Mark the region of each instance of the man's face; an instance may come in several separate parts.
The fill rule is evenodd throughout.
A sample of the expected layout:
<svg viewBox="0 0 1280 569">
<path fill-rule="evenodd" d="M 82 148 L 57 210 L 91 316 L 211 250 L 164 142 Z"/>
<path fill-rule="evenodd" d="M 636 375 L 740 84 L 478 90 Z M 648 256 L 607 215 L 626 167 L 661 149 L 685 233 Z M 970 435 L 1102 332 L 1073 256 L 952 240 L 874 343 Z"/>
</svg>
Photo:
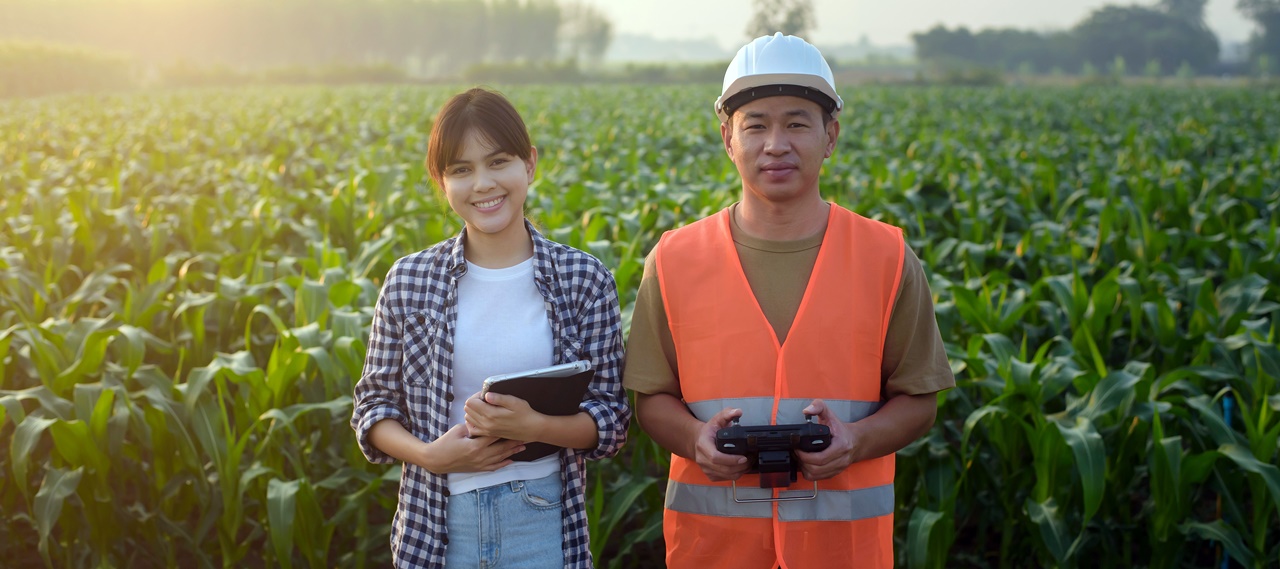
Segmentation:
<svg viewBox="0 0 1280 569">
<path fill-rule="evenodd" d="M 744 200 L 762 199 L 776 204 L 818 194 L 818 180 L 823 161 L 831 155 L 839 130 L 839 122 L 832 120 L 823 125 L 823 111 L 818 104 L 803 98 L 788 96 L 774 96 L 754 100 L 737 109 L 729 120 L 720 127 L 726 151 L 734 163 L 743 181 Z"/>
</svg>

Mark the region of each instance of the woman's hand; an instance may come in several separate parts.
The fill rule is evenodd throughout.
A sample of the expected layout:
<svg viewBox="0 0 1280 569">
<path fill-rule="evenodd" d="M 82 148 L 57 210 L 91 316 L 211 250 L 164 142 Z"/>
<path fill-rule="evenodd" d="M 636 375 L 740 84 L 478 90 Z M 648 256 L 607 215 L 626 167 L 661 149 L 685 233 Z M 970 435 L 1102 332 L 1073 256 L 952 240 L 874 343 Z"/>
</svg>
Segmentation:
<svg viewBox="0 0 1280 569">
<path fill-rule="evenodd" d="M 417 464 L 437 474 L 445 474 L 455 472 L 476 472 L 497 470 L 511 463 L 510 456 L 525 449 L 524 443 L 518 440 L 505 440 L 490 436 L 478 436 L 471 439 L 466 425 L 460 424 L 454 426 L 438 439 L 425 445 Z"/>
<path fill-rule="evenodd" d="M 483 397 L 479 394 L 474 395 L 465 402 L 465 421 L 473 436 L 495 437 L 527 441 L 536 441 L 543 440 L 544 422 L 546 416 L 533 410 L 526 400 L 510 395 L 486 392 Z"/>
</svg>

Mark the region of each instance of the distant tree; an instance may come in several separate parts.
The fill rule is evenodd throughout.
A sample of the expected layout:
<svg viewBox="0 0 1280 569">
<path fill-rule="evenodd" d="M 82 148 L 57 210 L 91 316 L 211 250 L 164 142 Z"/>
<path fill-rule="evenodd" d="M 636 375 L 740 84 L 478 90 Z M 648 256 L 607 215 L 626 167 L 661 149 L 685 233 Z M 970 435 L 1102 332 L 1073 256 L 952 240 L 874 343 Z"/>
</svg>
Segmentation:
<svg viewBox="0 0 1280 569">
<path fill-rule="evenodd" d="M 812 0 L 753 0 L 753 15 L 747 26 L 746 32 L 749 39 L 781 32 L 788 35 L 805 36 L 814 28 L 814 12 Z"/>
<path fill-rule="evenodd" d="M 1025 62 L 1030 69 L 1039 69 L 1047 71 L 1053 66 L 1053 52 L 1047 37 L 1034 31 L 1005 28 L 983 30 L 974 35 L 976 51 L 975 61 L 984 65 L 1010 71 L 1021 68 Z"/>
<path fill-rule="evenodd" d="M 596 64 L 603 59 L 613 39 L 613 23 L 594 5 L 583 2 L 576 2 L 562 6 L 561 12 L 561 26 L 559 32 L 564 54 L 568 57 Z"/>
<path fill-rule="evenodd" d="M 1237 0 L 1237 8 L 1247 17 L 1252 19 L 1256 19 L 1260 16 L 1270 13 L 1280 12 L 1280 0 Z"/>
<path fill-rule="evenodd" d="M 1219 48 L 1217 38 L 1207 27 L 1198 26 L 1160 10 L 1139 6 L 1114 6 L 1108 5 L 1094 11 L 1073 29 L 1079 54 L 1086 60 L 1100 68 L 1107 68 L 1119 58 L 1134 62 L 1148 62 L 1157 60 L 1171 68 L 1186 63 L 1202 73 L 1217 63 Z"/>
<path fill-rule="evenodd" d="M 1205 6 L 1208 0 L 1158 0 L 1157 7 L 1172 17 L 1182 20 L 1197 26 L 1205 26 Z"/>
<path fill-rule="evenodd" d="M 966 27 L 961 26 L 952 31 L 942 25 L 938 25 L 925 32 L 912 34 L 912 40 L 915 45 L 916 57 L 923 61 L 942 62 L 953 61 L 976 62 L 978 54 L 978 45 L 972 33 Z"/>
<path fill-rule="evenodd" d="M 1245 16 L 1255 21 L 1259 29 L 1249 41 L 1250 58 L 1257 64 L 1280 60 L 1280 0 L 1238 0 L 1237 7 Z"/>
<path fill-rule="evenodd" d="M 912 39 L 916 49 L 916 55 L 919 60 L 945 66 L 958 63 L 969 64 L 1023 74 L 1035 72 L 1049 72 L 1055 68 L 1073 68 L 1079 66 L 1071 38 L 1064 32 L 1052 32 L 1042 33 L 1011 28 L 986 29 L 973 33 L 963 26 L 952 31 L 940 25 L 925 32 L 913 34 Z"/>
<path fill-rule="evenodd" d="M 560 6 L 552 0 L 489 0 L 489 35 L 493 58 L 499 61 L 546 61 L 555 59 L 558 51 L 557 36 L 560 25 Z"/>
</svg>

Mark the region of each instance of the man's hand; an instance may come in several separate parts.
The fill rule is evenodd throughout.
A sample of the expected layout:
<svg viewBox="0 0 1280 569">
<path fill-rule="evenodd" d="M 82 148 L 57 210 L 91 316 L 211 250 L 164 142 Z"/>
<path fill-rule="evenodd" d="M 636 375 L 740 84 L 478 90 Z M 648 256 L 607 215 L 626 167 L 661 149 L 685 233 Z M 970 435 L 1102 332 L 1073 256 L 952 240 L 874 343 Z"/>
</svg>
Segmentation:
<svg viewBox="0 0 1280 569">
<path fill-rule="evenodd" d="M 711 481 L 736 480 L 746 472 L 749 466 L 745 456 L 731 455 L 720 452 L 715 445 L 715 435 L 718 430 L 727 427 L 733 419 L 742 415 L 741 409 L 727 408 L 722 410 L 709 420 L 700 430 L 694 447 L 695 455 L 694 459 Z"/>
<path fill-rule="evenodd" d="M 800 461 L 800 466 L 805 478 L 811 481 L 816 481 L 831 478 L 839 474 L 852 463 L 855 449 L 858 445 L 859 439 L 856 428 L 839 420 L 821 399 L 816 399 L 803 411 L 805 415 L 816 416 L 818 422 L 829 427 L 831 434 L 831 445 L 823 451 L 812 453 L 797 451 L 796 454 Z"/>
</svg>

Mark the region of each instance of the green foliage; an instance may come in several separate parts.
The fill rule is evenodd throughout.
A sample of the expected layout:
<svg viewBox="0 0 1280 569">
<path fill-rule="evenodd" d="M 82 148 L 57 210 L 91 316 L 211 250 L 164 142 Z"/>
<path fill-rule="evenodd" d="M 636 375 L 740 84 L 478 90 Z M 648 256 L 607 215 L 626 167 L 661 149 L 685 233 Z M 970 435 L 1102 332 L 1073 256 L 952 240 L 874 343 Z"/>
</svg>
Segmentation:
<svg viewBox="0 0 1280 569">
<path fill-rule="evenodd" d="M 455 233 L 458 221 L 426 181 L 421 160 L 432 115 L 454 88 L 283 88 L 0 101 L 0 361 L 0 559 L 13 566 L 384 567 L 399 470 L 365 462 L 347 424 L 379 283 L 394 260 Z M 1266 567 L 1280 557 L 1280 325 L 1280 195 L 1275 192 L 1279 94 L 1256 90 L 862 88 L 844 90 L 841 139 L 821 178 L 826 198 L 902 228 L 926 269 L 958 388 L 942 394 L 935 429 L 898 454 L 896 537 L 900 565 L 914 567 L 1214 566 L 1219 549 L 1246 567 Z M 646 254 L 664 231 L 712 213 L 737 199 L 741 183 L 722 149 L 710 107 L 714 86 L 530 86 L 509 90 L 539 149 L 539 174 L 527 200 L 528 214 L 550 237 L 593 253 L 615 272 L 627 324 Z M 661 511 L 668 456 L 633 425 L 629 444 L 617 459 L 589 464 L 588 506 L 594 551 L 603 568 L 661 565 Z"/>
<path fill-rule="evenodd" d="M 76 90 L 116 90 L 134 87 L 136 83 L 136 64 L 124 56 L 85 48 L 34 42 L 12 41 L 0 41 L 0 98 L 9 97 L 36 96 Z"/>
</svg>

